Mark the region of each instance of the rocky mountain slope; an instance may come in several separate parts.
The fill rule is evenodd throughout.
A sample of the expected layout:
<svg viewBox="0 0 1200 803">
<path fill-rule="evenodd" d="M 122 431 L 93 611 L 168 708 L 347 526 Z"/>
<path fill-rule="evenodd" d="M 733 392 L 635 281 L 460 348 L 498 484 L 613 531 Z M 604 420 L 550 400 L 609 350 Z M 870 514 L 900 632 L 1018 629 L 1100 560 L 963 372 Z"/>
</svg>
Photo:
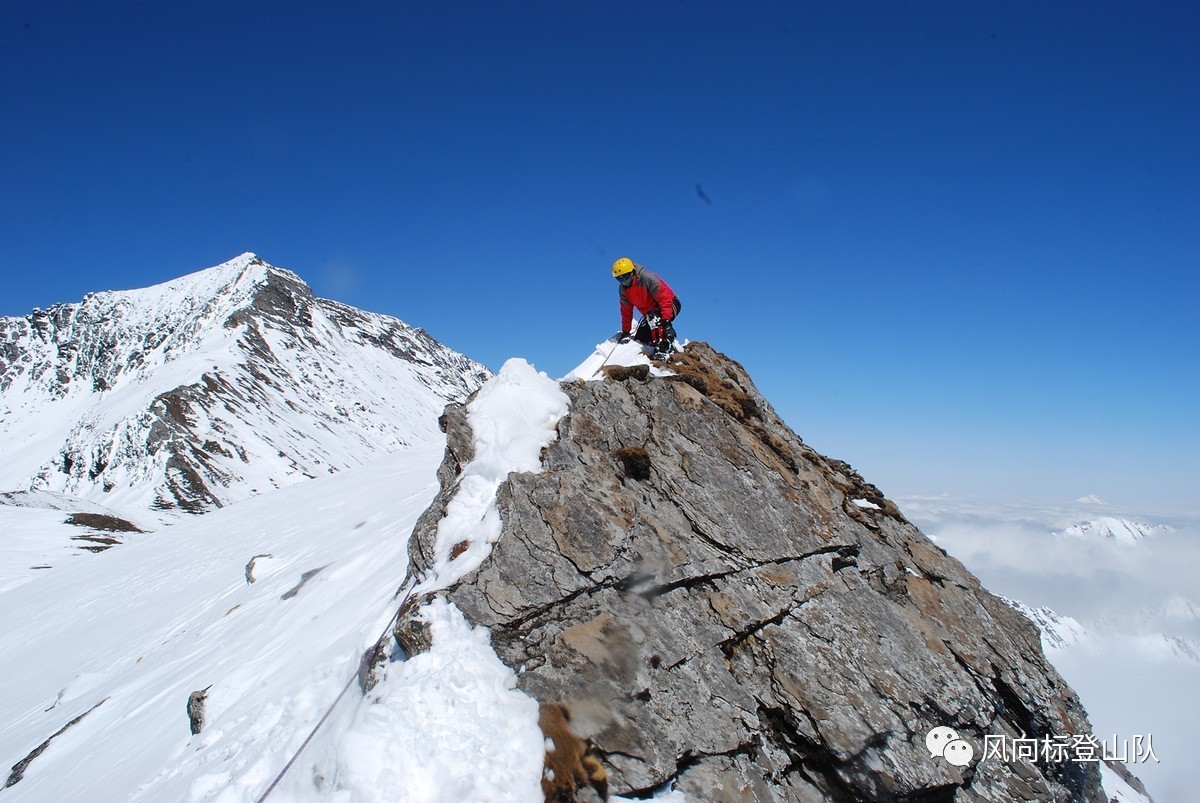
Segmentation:
<svg viewBox="0 0 1200 803">
<path fill-rule="evenodd" d="M 399 320 L 318 298 L 298 276 L 247 253 L 227 263 L 165 284 L 139 290 L 89 294 L 81 303 L 56 305 L 21 318 L 0 318 L 0 491 L 53 491 L 134 515 L 147 510 L 160 520 L 219 507 L 265 491 L 367 462 L 391 451 L 439 437 L 434 422 L 445 403 L 463 398 L 487 379 L 487 370 Z"/>
<path fill-rule="evenodd" d="M 976 578 L 913 527 L 890 501 L 845 464 L 814 453 L 783 423 L 737 363 L 696 342 L 673 364 L 680 376 L 661 378 L 639 369 L 613 368 L 604 381 L 564 383 L 571 410 L 558 424 L 558 439 L 545 448 L 540 473 L 511 473 L 495 494 L 503 531 L 480 567 L 436 594 L 491 631 L 496 654 L 518 674 L 518 687 L 542 702 L 565 702 L 591 736 L 608 769 L 613 792 L 645 799 L 668 783 L 703 801 L 1105 801 L 1098 765 L 1046 754 L 1030 761 L 983 757 L 985 737 L 1008 739 L 1092 733 L 1080 701 L 1045 658 L 1035 625 L 981 587 Z M 439 542 L 439 524 L 459 490 L 460 473 L 473 457 L 475 440 L 463 408 L 453 405 L 442 418 L 449 448 L 439 473 L 443 490 L 418 523 L 408 550 L 415 574 L 453 573 L 454 560 L 476 560 L 474 545 Z M 930 753 L 935 728 L 951 728 L 974 752 L 954 760 Z M 414 653 L 429 642 L 420 614 L 414 613 L 399 624 L 396 638 Z"/>
</svg>

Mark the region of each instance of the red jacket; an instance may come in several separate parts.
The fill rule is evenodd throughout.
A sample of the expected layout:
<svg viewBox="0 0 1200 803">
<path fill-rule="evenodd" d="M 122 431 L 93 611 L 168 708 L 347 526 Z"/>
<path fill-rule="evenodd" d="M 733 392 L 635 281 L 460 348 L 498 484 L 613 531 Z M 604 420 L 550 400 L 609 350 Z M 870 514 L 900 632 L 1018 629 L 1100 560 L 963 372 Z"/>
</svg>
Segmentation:
<svg viewBox="0 0 1200 803">
<path fill-rule="evenodd" d="M 634 265 L 634 280 L 629 287 L 619 286 L 619 292 L 621 323 L 621 330 L 629 332 L 632 322 L 632 311 L 635 306 L 644 315 L 655 310 L 664 321 L 669 321 L 675 316 L 676 296 L 667 283 L 655 274 L 639 265 Z"/>
</svg>

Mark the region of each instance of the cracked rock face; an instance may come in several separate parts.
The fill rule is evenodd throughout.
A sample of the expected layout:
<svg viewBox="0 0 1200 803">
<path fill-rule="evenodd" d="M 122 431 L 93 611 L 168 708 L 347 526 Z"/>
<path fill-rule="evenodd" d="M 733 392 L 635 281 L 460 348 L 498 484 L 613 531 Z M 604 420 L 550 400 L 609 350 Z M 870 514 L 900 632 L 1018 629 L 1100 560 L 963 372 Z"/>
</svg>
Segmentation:
<svg viewBox="0 0 1200 803">
<path fill-rule="evenodd" d="M 498 656 L 517 671 L 521 688 L 540 701 L 562 701 L 605 712 L 593 737 L 608 766 L 613 793 L 642 798 L 671 780 L 693 800 L 740 801 L 911 800 L 1010 801 L 1104 801 L 1095 765 L 980 761 L 985 733 L 1012 737 L 1092 733 L 1076 695 L 1044 658 L 1036 629 L 903 518 L 895 506 L 845 464 L 818 455 L 785 426 L 739 365 L 701 343 L 692 343 L 673 365 L 683 376 L 566 384 L 572 407 L 538 474 L 512 474 L 497 493 L 504 533 L 479 571 L 444 592 L 473 622 L 489 627 Z M 454 462 L 469 459 L 470 428 L 459 407 L 442 418 L 452 448 L 440 473 L 444 490 L 418 525 L 410 549 L 415 571 L 429 569 L 438 520 L 454 490 Z M 977 759 L 963 768 L 929 754 L 924 737 L 936 726 L 949 726 L 973 745 Z M 644 449 L 650 461 L 632 473 L 619 451 Z"/>
</svg>

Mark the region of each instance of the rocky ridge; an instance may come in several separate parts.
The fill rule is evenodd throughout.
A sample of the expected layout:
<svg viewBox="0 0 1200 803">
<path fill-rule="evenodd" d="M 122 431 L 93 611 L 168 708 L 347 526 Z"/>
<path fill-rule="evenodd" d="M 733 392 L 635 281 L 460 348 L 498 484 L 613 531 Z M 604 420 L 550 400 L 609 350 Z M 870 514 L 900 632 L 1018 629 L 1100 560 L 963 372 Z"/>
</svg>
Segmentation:
<svg viewBox="0 0 1200 803">
<path fill-rule="evenodd" d="M 589 733 L 607 764 L 614 793 L 643 799 L 670 782 L 697 801 L 921 801 L 1104 801 L 1096 765 L 1039 758 L 1036 762 L 980 760 L 985 734 L 1013 738 L 1092 733 L 1079 699 L 1044 657 L 1035 625 L 981 587 L 977 579 L 912 526 L 892 503 L 847 465 L 812 451 L 783 423 L 737 363 L 695 342 L 671 365 L 680 375 L 657 379 L 644 370 L 617 369 L 604 381 L 564 383 L 572 407 L 544 455 L 541 473 L 512 473 L 496 494 L 504 532 L 479 570 L 440 593 L 490 631 L 496 652 L 518 675 L 520 688 L 542 702 L 565 702 L 592 724 Z M 438 474 L 444 488 L 415 528 L 408 552 L 415 574 L 432 570 L 438 523 L 456 490 L 456 476 L 472 455 L 473 436 L 462 406 L 452 405 L 442 418 L 449 448 Z M 958 767 L 927 750 L 926 735 L 935 727 L 949 727 L 974 746 L 975 760 Z M 396 628 L 399 641 L 414 650 L 428 641 L 415 612 Z"/>
</svg>

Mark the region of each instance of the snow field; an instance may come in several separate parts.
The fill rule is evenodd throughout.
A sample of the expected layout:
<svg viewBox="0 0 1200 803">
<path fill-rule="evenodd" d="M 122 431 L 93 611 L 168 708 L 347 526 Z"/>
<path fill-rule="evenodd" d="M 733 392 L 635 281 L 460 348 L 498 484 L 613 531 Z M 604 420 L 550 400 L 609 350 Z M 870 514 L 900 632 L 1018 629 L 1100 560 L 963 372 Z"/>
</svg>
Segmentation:
<svg viewBox="0 0 1200 803">
<path fill-rule="evenodd" d="M 1148 803 L 1147 797 L 1138 792 L 1119 775 L 1102 762 L 1099 765 L 1102 781 L 1102 785 L 1111 803 Z"/>
<path fill-rule="evenodd" d="M 516 675 L 495 656 L 487 630 L 471 627 L 453 605 L 439 600 L 424 610 L 433 630 L 433 649 L 404 663 L 391 665 L 385 678 L 359 709 L 354 723 L 340 744 L 337 760 L 339 786 L 351 792 L 354 803 L 385 803 L 398 800 L 414 803 L 527 801 L 541 802 L 540 778 L 543 764 L 543 737 L 537 723 L 539 703 L 515 689 Z"/>
<path fill-rule="evenodd" d="M 357 668 L 363 650 L 377 637 L 394 611 L 392 596 L 404 578 L 410 530 L 436 492 L 435 468 L 444 450 L 440 443 L 393 455 L 373 465 L 297 485 L 152 533 L 85 560 L 70 561 L 0 595 L 3 624 L 0 655 L 0 756 L 10 767 L 65 724 L 100 701 L 106 701 L 58 738 L 29 765 L 24 779 L 4 792 L 7 801 L 69 801 L 254 800 L 282 767 Z M 190 693 L 208 686 L 207 725 L 201 735 L 190 735 L 185 707 Z M 312 569 L 320 569 L 293 597 L 282 599 Z M 257 554 L 255 578 L 253 585 L 245 580 L 245 565 Z M 296 767 L 311 789 L 315 782 L 310 768 Z"/>
</svg>

